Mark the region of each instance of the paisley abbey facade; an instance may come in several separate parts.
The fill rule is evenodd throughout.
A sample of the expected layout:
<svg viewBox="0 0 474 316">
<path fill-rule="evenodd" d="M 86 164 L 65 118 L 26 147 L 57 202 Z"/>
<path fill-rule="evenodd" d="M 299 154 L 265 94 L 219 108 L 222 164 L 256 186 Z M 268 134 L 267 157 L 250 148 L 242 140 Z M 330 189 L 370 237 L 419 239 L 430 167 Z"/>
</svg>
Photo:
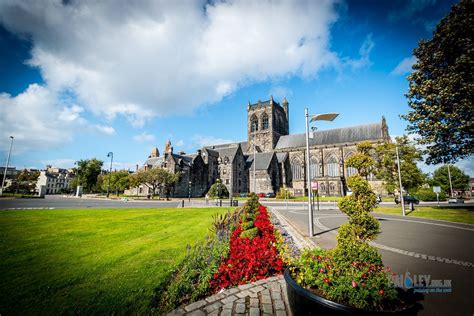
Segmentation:
<svg viewBox="0 0 474 316">
<path fill-rule="evenodd" d="M 288 188 L 294 196 L 306 195 L 306 145 L 305 134 L 289 134 L 289 104 L 285 97 L 281 103 L 276 102 L 271 96 L 270 100 L 247 105 L 247 140 L 240 142 L 208 146 L 198 149 L 195 154 L 175 153 L 169 140 L 161 156 L 157 148 L 153 149 L 150 155 L 141 168 L 166 168 L 171 171 L 180 173 L 180 180 L 176 183 L 173 194 L 176 197 L 196 197 L 205 195 L 211 185 L 219 179 L 233 195 L 250 192 L 265 193 L 275 193 L 281 188 Z M 312 132 L 309 139 L 310 149 L 311 181 L 318 184 L 320 196 L 333 196 L 345 195 L 347 191 L 345 179 L 357 171 L 346 165 L 346 159 L 355 153 L 357 144 L 362 141 L 377 143 L 389 141 L 388 127 L 383 117 L 380 122 L 362 125 Z M 147 187 L 143 186 L 132 190 L 128 193 L 145 195 L 149 193 Z M 381 192 L 381 183 L 375 179 L 370 179 L 375 190 Z"/>
</svg>

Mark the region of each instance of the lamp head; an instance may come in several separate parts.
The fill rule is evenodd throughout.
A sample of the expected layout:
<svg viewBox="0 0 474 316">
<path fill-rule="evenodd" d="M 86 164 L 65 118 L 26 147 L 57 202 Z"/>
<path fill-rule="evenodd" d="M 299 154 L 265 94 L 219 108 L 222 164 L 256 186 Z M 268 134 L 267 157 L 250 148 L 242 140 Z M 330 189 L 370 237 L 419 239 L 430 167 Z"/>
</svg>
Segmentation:
<svg viewBox="0 0 474 316">
<path fill-rule="evenodd" d="M 340 114 L 338 113 L 325 113 L 321 114 L 317 114 L 312 116 L 310 122 L 317 121 L 332 121 Z"/>
<path fill-rule="evenodd" d="M 109 157 L 113 156 L 113 152 L 109 152 L 107 155 L 107 157 Z"/>
</svg>

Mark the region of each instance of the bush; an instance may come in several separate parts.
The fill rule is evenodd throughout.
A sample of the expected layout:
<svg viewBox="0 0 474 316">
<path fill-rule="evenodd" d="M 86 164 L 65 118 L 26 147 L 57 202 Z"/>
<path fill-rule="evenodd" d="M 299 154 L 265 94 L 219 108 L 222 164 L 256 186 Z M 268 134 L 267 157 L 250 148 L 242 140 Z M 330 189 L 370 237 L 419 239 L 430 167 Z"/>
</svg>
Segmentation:
<svg viewBox="0 0 474 316">
<path fill-rule="evenodd" d="M 292 197 L 291 191 L 289 189 L 281 188 L 280 189 L 276 195 L 276 199 L 291 199 Z"/>
<path fill-rule="evenodd" d="M 327 251 L 319 249 L 305 251 L 292 269 L 292 274 L 297 283 L 305 287 L 318 290 L 325 298 L 359 308 L 373 310 L 379 310 L 392 305 L 397 296 L 396 290 L 383 265 L 381 257 L 376 248 L 367 243 L 375 239 L 379 233 L 379 221 L 369 214 L 376 206 L 376 195 L 371 189 L 368 182 L 356 174 L 348 178 L 348 185 L 353 191 L 352 195 L 344 197 L 339 203 L 340 210 L 347 214 L 350 221 L 339 228 L 337 236 L 337 245 L 334 249 Z"/>
<path fill-rule="evenodd" d="M 421 188 L 412 194 L 421 201 L 437 201 L 436 193 L 431 190 L 433 189 L 429 188 Z M 443 192 L 439 193 L 439 201 L 445 201 L 447 197 L 446 198 L 446 193 Z"/>
<path fill-rule="evenodd" d="M 210 188 L 208 192 L 209 196 L 212 198 L 227 198 L 229 197 L 229 193 L 226 186 L 223 184 L 219 182 L 215 182 Z"/>
</svg>

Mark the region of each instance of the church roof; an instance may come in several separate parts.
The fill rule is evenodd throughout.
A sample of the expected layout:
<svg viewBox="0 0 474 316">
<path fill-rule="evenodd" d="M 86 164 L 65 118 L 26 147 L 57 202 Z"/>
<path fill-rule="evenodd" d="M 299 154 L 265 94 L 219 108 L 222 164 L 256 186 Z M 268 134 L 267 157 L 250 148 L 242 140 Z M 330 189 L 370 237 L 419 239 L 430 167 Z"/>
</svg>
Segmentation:
<svg viewBox="0 0 474 316">
<path fill-rule="evenodd" d="M 313 132 L 313 137 L 309 139 L 310 146 L 327 145 L 346 143 L 354 143 L 367 140 L 379 140 L 383 138 L 383 132 L 382 123 L 376 123 L 374 124 L 369 124 L 350 127 L 333 129 L 321 131 Z M 303 147 L 306 146 L 305 134 L 296 134 L 292 135 L 285 135 L 280 137 L 275 149 L 282 149 Z"/>
<path fill-rule="evenodd" d="M 163 157 L 150 157 L 145 161 L 144 165 L 151 165 L 153 167 L 157 167 L 161 166 L 161 165 L 163 161 Z"/>
<path fill-rule="evenodd" d="M 267 170 L 269 167 L 273 157 L 274 153 L 275 152 L 265 152 L 261 153 L 256 153 L 255 156 L 255 169 L 258 170 Z M 250 165 L 249 170 L 253 170 L 253 161 L 254 155 L 252 154 L 248 156 L 247 161 Z"/>
<path fill-rule="evenodd" d="M 232 162 L 237 152 L 239 147 L 237 146 L 233 146 L 231 147 L 215 148 L 214 150 L 218 152 L 220 157 L 223 159 L 226 157 L 228 157 L 230 162 Z"/>
</svg>

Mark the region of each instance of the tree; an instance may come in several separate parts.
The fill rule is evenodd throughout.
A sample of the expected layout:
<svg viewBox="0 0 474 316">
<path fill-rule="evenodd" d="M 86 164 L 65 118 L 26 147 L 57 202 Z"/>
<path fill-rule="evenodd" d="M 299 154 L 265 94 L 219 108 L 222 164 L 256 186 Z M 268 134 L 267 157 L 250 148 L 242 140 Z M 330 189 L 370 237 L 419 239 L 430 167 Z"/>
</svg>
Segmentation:
<svg viewBox="0 0 474 316">
<path fill-rule="evenodd" d="M 110 176 L 110 191 L 115 191 L 117 196 L 118 196 L 120 192 L 122 192 L 130 187 L 130 176 L 129 178 L 130 173 L 126 170 L 122 170 L 114 172 L 110 174 L 104 175 L 101 183 L 101 187 L 102 191 L 106 191 L 108 186 L 108 179 Z"/>
<path fill-rule="evenodd" d="M 12 185 L 12 189 L 13 189 L 17 192 L 26 193 L 30 193 L 35 190 L 37 181 L 40 174 L 40 172 L 38 171 L 30 171 L 26 169 L 25 169 L 20 172 L 20 173 L 15 180 Z"/>
<path fill-rule="evenodd" d="M 473 58 L 474 44 L 472 37 L 472 25 L 474 25 L 474 2 L 470 0 L 462 0 L 459 4 L 453 6 L 451 11 L 437 26 L 430 41 L 421 40 L 414 52 L 417 61 L 413 66 L 413 72 L 408 76 L 409 84 L 409 90 L 407 94 L 408 104 L 412 110 L 402 117 L 409 121 L 408 132 L 420 134 L 419 144 L 427 145 L 426 151 L 428 155 L 426 162 L 431 164 L 455 162 L 472 154 L 474 146 L 473 133 L 473 121 L 472 100 L 474 100 L 474 62 Z"/>
<path fill-rule="evenodd" d="M 376 177 L 383 181 L 384 186 L 388 193 L 393 194 L 399 186 L 398 169 L 396 161 L 396 146 L 399 146 L 400 168 L 403 188 L 408 191 L 412 191 L 415 190 L 425 182 L 426 177 L 418 167 L 416 162 L 421 161 L 422 155 L 421 153 L 414 145 L 410 144 L 407 136 L 395 137 L 395 143 L 383 143 L 375 148 L 376 154 L 375 173 Z"/>
<path fill-rule="evenodd" d="M 370 142 L 365 141 L 357 144 L 357 152 L 353 155 L 347 159 L 346 163 L 349 166 L 356 168 L 360 176 L 361 176 L 367 179 L 368 175 L 371 173 L 375 163 L 375 161 L 372 156 L 374 149 Z"/>
<path fill-rule="evenodd" d="M 213 184 L 210 188 L 208 192 L 209 196 L 212 198 L 225 198 L 229 197 L 229 193 L 227 187 L 218 180 L 218 181 Z"/>
<path fill-rule="evenodd" d="M 179 174 L 170 172 L 166 169 L 160 168 L 152 168 L 147 170 L 139 171 L 133 175 L 131 181 L 133 185 L 140 184 L 146 185 L 150 189 L 152 193 L 153 198 L 158 191 L 160 196 L 164 196 L 169 197 L 172 189 L 174 185 L 179 179 Z"/>
<path fill-rule="evenodd" d="M 82 185 L 86 191 L 91 192 L 94 187 L 96 186 L 99 174 L 101 173 L 101 169 L 103 165 L 103 161 L 102 161 L 95 158 L 91 159 L 79 160 L 77 163 L 77 185 Z"/>
<path fill-rule="evenodd" d="M 453 190 L 460 190 L 462 191 L 468 189 L 469 180 L 469 176 L 467 175 L 461 170 L 455 166 L 451 165 L 450 166 L 451 179 Z M 433 186 L 440 186 L 444 192 L 450 194 L 450 188 L 448 170 L 448 166 L 446 165 L 440 167 L 434 171 L 432 181 Z"/>
</svg>

